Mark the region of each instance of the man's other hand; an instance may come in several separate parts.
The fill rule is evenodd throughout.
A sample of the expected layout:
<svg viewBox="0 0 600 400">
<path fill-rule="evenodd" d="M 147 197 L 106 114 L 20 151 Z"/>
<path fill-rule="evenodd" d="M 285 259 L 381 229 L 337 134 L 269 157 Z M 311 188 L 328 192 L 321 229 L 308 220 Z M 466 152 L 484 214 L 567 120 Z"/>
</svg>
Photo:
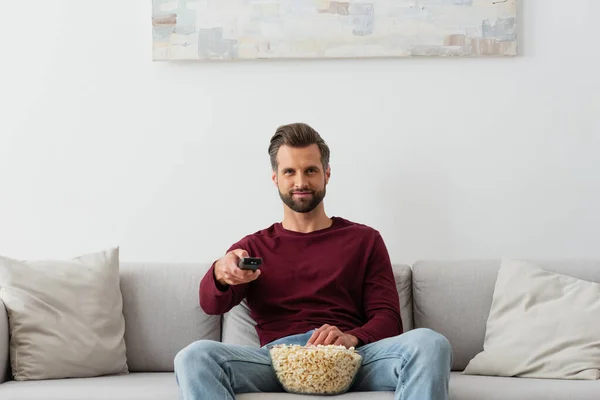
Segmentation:
<svg viewBox="0 0 600 400">
<path fill-rule="evenodd" d="M 238 265 L 239 262 L 242 258 L 249 257 L 247 251 L 240 249 L 234 249 L 226 254 L 215 263 L 214 274 L 217 281 L 223 286 L 230 285 L 238 285 L 250 282 L 256 280 L 261 274 L 260 268 L 253 272 L 253 271 L 240 269 Z"/>
<path fill-rule="evenodd" d="M 341 345 L 347 348 L 358 346 L 359 340 L 355 336 L 341 332 L 337 327 L 325 324 L 314 332 L 308 341 L 306 346 L 313 345 Z"/>
</svg>

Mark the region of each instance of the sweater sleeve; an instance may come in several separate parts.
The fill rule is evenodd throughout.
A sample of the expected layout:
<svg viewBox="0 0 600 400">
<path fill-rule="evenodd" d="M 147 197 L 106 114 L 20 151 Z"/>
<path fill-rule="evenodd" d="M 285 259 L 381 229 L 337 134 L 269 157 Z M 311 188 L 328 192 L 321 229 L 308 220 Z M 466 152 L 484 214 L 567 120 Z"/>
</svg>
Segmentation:
<svg viewBox="0 0 600 400">
<path fill-rule="evenodd" d="M 215 261 L 201 280 L 199 288 L 199 300 L 202 310 L 209 315 L 220 315 L 224 314 L 230 310 L 244 299 L 249 283 L 245 284 L 232 286 L 223 286 L 217 282 L 214 272 L 216 261 Z M 226 252 L 236 249 L 243 249 L 251 253 L 246 240 L 244 239 L 231 246 Z"/>
<path fill-rule="evenodd" d="M 400 314 L 399 298 L 395 283 L 392 267 L 388 252 L 381 235 L 377 232 L 371 254 L 370 254 L 363 284 L 364 289 L 363 302 L 363 308 L 366 318 L 366 323 L 362 326 L 346 332 L 356 337 L 360 341 L 360 345 L 372 343 L 385 338 L 400 335 L 403 330 Z"/>
</svg>

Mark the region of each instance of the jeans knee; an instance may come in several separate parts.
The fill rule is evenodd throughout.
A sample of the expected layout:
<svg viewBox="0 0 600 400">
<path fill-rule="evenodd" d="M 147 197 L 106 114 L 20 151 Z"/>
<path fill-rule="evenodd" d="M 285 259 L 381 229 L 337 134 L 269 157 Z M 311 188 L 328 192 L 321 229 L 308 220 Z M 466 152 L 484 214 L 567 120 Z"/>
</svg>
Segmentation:
<svg viewBox="0 0 600 400">
<path fill-rule="evenodd" d="M 433 357 L 439 357 L 443 359 L 451 359 L 452 355 L 452 349 L 450 343 L 446 337 L 433 330 L 426 328 L 419 328 L 411 331 L 415 337 L 415 340 L 419 353 L 426 353 Z"/>
<path fill-rule="evenodd" d="M 177 353 L 174 359 L 174 368 L 176 372 L 186 370 L 192 366 L 196 366 L 204 360 L 204 359 L 212 357 L 219 342 L 217 342 L 206 340 L 199 340 L 188 345 Z"/>
</svg>

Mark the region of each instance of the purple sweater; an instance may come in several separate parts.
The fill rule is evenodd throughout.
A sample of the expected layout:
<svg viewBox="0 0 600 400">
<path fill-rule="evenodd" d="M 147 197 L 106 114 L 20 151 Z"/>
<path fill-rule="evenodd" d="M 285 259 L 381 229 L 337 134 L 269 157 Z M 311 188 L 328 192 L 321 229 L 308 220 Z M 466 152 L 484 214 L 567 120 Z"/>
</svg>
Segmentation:
<svg viewBox="0 0 600 400">
<path fill-rule="evenodd" d="M 328 324 L 336 326 L 343 332 L 351 334 L 358 338 L 362 345 L 401 334 L 403 329 L 400 314 L 399 301 L 390 260 L 385 244 L 379 232 L 367 226 L 333 216 L 333 224 L 329 228 L 309 233 L 300 233 L 287 230 L 277 223 L 268 228 L 247 236 L 228 249 L 244 248 L 252 257 L 262 257 L 261 276 L 251 283 L 223 288 L 214 280 L 214 263 L 200 283 L 200 305 L 207 314 L 218 315 L 225 313 L 246 298 L 256 324 L 256 329 L 262 346 L 284 336 L 301 333 Z"/>
</svg>

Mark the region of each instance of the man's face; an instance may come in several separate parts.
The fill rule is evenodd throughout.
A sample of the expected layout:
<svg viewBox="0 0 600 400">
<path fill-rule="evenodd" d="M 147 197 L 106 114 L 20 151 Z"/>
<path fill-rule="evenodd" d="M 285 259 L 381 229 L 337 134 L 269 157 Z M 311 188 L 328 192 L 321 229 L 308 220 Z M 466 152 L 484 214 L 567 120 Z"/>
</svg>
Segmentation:
<svg viewBox="0 0 600 400">
<path fill-rule="evenodd" d="M 315 209 L 321 202 L 325 196 L 326 192 L 326 188 L 330 175 L 330 168 L 324 171 L 321 161 L 321 156 L 318 145 L 314 144 L 307 147 L 301 148 L 297 148 L 286 146 L 281 146 L 278 152 L 277 157 L 278 164 L 277 171 L 273 171 L 272 178 L 278 189 L 280 197 L 285 204 L 295 212 L 303 213 L 307 213 Z"/>
</svg>

